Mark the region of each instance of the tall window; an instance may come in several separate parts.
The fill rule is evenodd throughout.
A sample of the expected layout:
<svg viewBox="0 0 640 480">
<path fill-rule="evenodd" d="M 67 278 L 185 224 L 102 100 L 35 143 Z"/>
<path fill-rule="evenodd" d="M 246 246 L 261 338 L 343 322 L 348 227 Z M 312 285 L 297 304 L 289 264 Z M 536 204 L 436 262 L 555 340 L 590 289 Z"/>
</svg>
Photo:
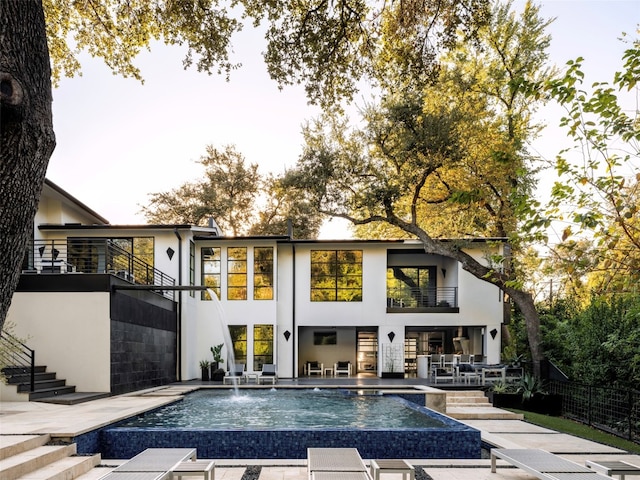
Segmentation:
<svg viewBox="0 0 640 480">
<path fill-rule="evenodd" d="M 262 371 L 262 365 L 266 363 L 271 365 L 273 362 L 273 345 L 274 335 L 273 337 L 274 330 L 273 325 L 261 324 L 254 325 L 254 343 L 253 348 L 254 360 L 253 371 Z"/>
<path fill-rule="evenodd" d="M 221 298 L 220 286 L 221 284 L 221 260 L 220 255 L 221 249 L 214 247 L 203 247 L 201 250 L 201 265 L 202 285 L 209 288 L 215 292 L 219 299 Z M 201 295 L 201 300 L 210 300 L 212 299 L 208 291 L 203 291 Z"/>
<path fill-rule="evenodd" d="M 247 247 L 234 247 L 227 250 L 227 299 L 230 300 L 247 300 Z"/>
<path fill-rule="evenodd" d="M 189 243 L 189 285 L 194 287 L 195 283 L 195 265 L 196 261 L 195 248 L 195 244 L 192 240 Z M 195 291 L 190 289 L 189 294 L 191 297 L 195 297 Z"/>
<path fill-rule="evenodd" d="M 253 296 L 254 300 L 273 300 L 273 247 L 254 247 L 254 294 Z"/>
<path fill-rule="evenodd" d="M 362 301 L 362 250 L 312 250 L 311 255 L 311 301 Z"/>
<path fill-rule="evenodd" d="M 434 306 L 436 302 L 436 271 L 435 267 L 398 267 L 387 267 L 387 295 L 389 306 L 405 308 Z"/>
<path fill-rule="evenodd" d="M 246 363 L 247 359 L 247 325 L 229 325 L 229 330 L 233 347 L 233 351 L 235 359 L 235 363 Z"/>
</svg>

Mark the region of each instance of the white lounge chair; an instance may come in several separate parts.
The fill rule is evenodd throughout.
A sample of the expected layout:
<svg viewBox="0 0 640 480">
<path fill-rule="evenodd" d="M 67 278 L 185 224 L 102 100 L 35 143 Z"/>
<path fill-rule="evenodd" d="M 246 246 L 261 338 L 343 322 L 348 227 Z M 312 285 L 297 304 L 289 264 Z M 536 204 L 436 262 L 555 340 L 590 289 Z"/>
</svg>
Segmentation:
<svg viewBox="0 0 640 480">
<path fill-rule="evenodd" d="M 309 480 L 339 480 L 343 479 L 348 480 L 355 479 L 369 480 L 370 478 L 367 468 L 358 451 L 356 448 L 307 448 L 307 458 L 308 474 Z"/>
<path fill-rule="evenodd" d="M 264 383 L 268 383 L 275 384 L 277 380 L 277 373 L 275 364 L 263 364 L 261 372 L 257 378 L 257 383 L 261 384 Z"/>
<path fill-rule="evenodd" d="M 600 474 L 590 469 L 543 450 L 537 449 L 491 449 L 491 472 L 496 473 L 496 459 L 499 458 L 531 474 L 542 480 L 568 480 L 572 479 L 583 480 L 608 480 L 612 478 Z"/>
<path fill-rule="evenodd" d="M 343 375 L 347 375 L 349 378 L 351 375 L 351 363 L 347 361 L 348 362 L 338 362 L 334 364 L 334 375 L 336 376 Z"/>
<path fill-rule="evenodd" d="M 237 383 L 242 383 L 246 381 L 245 370 L 245 365 L 246 364 L 242 363 L 231 364 L 229 372 L 223 379 L 223 384 L 236 382 Z"/>
</svg>

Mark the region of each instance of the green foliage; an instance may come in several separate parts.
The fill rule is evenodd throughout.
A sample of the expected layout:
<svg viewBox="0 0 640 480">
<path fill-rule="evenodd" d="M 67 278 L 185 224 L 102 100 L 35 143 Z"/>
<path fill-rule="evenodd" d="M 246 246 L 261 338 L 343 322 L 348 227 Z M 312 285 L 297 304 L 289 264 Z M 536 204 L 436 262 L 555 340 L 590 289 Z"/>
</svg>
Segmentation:
<svg viewBox="0 0 640 480">
<path fill-rule="evenodd" d="M 532 399 L 534 395 L 539 394 L 546 394 L 542 380 L 534 375 L 530 373 L 525 373 L 519 381 L 517 385 L 516 392 L 522 394 L 522 401 L 524 402 L 528 401 Z"/>
<path fill-rule="evenodd" d="M 542 335 L 546 356 L 555 363 L 574 381 L 597 385 L 610 385 L 622 388 L 636 388 L 640 383 L 640 351 L 637 347 L 640 343 L 640 297 L 634 296 L 602 297 L 594 297 L 588 306 L 581 308 L 570 302 L 560 302 L 556 309 L 552 312 L 542 314 Z"/>
<path fill-rule="evenodd" d="M 201 180 L 183 185 L 171 191 L 150 194 L 150 204 L 141 209 L 149 223 L 166 224 L 178 224 L 207 225 L 209 218 L 213 218 L 224 233 L 228 232 L 234 235 L 246 234 L 257 235 L 287 235 L 289 228 L 289 221 L 297 238 L 314 238 L 318 234 L 323 218 L 304 197 L 297 194 L 298 190 L 295 185 L 285 184 L 284 178 L 271 175 L 264 177 L 259 174 L 257 164 L 246 165 L 244 157 L 232 146 L 228 146 L 221 150 L 208 145 L 206 155 L 199 160 L 206 170 Z"/>
<path fill-rule="evenodd" d="M 214 363 L 224 363 L 224 359 L 223 359 L 221 354 L 224 344 L 220 344 L 215 346 L 210 347 L 210 350 L 212 354 Z"/>
<path fill-rule="evenodd" d="M 640 205 L 640 125 L 635 107 L 635 96 L 624 95 L 637 86 L 640 59 L 640 40 L 630 41 L 622 59 L 622 70 L 614 73 L 612 83 L 596 82 L 588 89 L 583 86 L 582 57 L 568 63 L 564 74 L 546 83 L 546 92 L 566 110 L 560 122 L 575 146 L 561 151 L 556 160 L 556 170 L 560 178 L 553 187 L 547 213 L 550 218 L 564 223 L 560 245 L 553 249 L 556 265 L 570 274 L 568 280 L 578 280 L 575 293 L 581 293 L 586 304 L 591 293 L 602 294 L 634 291 L 640 277 L 640 226 L 637 213 Z"/>
</svg>

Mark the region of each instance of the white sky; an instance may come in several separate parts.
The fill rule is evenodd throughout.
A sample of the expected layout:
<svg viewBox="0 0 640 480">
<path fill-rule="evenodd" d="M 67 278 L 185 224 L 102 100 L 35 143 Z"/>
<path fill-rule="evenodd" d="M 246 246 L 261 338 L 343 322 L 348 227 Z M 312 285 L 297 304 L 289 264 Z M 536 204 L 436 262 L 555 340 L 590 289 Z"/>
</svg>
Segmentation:
<svg viewBox="0 0 640 480">
<path fill-rule="evenodd" d="M 64 80 L 53 93 L 54 126 L 57 144 L 49 165 L 47 177 L 114 224 L 142 224 L 146 220 L 139 214 L 140 206 L 148 204 L 148 194 L 170 190 L 197 178 L 202 170 L 196 162 L 204 153 L 207 145 L 222 146 L 233 143 L 248 163 L 258 163 L 262 172 L 282 173 L 285 168 L 294 166 L 302 147 L 301 125 L 319 112 L 308 105 L 302 87 L 286 87 L 282 92 L 268 77 L 260 54 L 265 48 L 261 38 L 247 28 L 234 42 L 235 60 L 243 63 L 242 69 L 232 72 L 230 83 L 218 76 L 211 76 L 182 68 L 183 49 L 155 45 L 151 52 L 142 54 L 136 61 L 145 79 L 145 84 L 115 76 L 98 60 L 87 57 L 82 60 L 83 76 Z M 557 17 L 550 30 L 553 39 L 550 51 L 552 61 L 559 66 L 579 56 L 585 57 L 586 85 L 596 81 L 610 81 L 614 71 L 619 70 L 621 54 L 626 47 L 618 39 L 624 31 L 634 38 L 640 18 L 640 0 L 550 0 L 540 2 L 544 18 Z M 538 153 L 550 159 L 569 144 L 556 127 L 558 108 L 541 112 L 549 126 L 533 147 Z M 349 234 L 343 223 L 334 220 L 323 229 L 321 238 L 348 238 Z"/>
</svg>

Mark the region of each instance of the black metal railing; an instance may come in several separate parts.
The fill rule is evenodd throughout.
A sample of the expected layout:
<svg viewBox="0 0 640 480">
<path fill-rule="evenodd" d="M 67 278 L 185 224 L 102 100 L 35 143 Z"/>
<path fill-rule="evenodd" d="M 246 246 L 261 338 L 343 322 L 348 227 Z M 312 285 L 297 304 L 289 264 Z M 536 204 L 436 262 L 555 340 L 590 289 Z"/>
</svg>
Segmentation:
<svg viewBox="0 0 640 480">
<path fill-rule="evenodd" d="M 0 367 L 3 369 L 10 369 L 14 375 L 17 370 L 24 374 L 30 372 L 30 392 L 34 392 L 35 382 L 35 351 L 7 332 L 0 332 Z"/>
<path fill-rule="evenodd" d="M 562 395 L 562 415 L 568 417 L 598 429 L 636 442 L 640 441 L 640 391 L 631 389 L 621 389 L 608 386 L 595 386 L 572 382 L 550 381 L 547 387 L 550 393 Z"/>
<path fill-rule="evenodd" d="M 458 287 L 440 287 L 438 288 L 417 289 L 411 288 L 407 288 L 387 289 L 387 308 L 408 308 L 410 309 L 439 307 L 444 308 L 458 308 Z"/>
<path fill-rule="evenodd" d="M 173 299 L 175 293 L 171 290 L 162 290 L 162 287 L 171 287 L 175 285 L 175 279 L 156 269 L 152 265 L 119 246 L 115 241 L 108 239 L 84 238 L 74 238 L 72 239 L 53 239 L 32 241 L 28 246 L 23 263 L 23 273 L 37 273 L 41 274 L 54 273 L 102 273 L 115 275 L 133 284 L 157 286 L 160 293 L 167 298 Z"/>
</svg>

